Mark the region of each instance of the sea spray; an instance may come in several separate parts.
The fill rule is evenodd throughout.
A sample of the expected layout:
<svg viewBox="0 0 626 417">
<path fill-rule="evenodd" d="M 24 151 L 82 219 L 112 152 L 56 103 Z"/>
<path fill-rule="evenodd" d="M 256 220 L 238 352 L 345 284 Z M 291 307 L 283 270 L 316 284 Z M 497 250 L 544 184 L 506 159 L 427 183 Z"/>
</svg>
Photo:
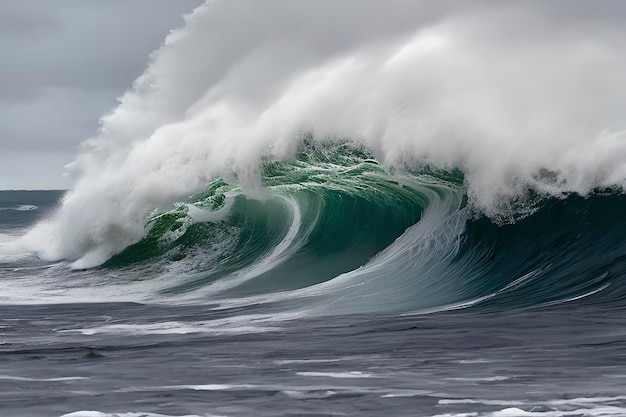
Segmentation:
<svg viewBox="0 0 626 417">
<path fill-rule="evenodd" d="M 364 144 L 385 167 L 396 168 L 426 163 L 445 169 L 458 168 L 463 170 L 471 206 L 495 219 L 530 188 L 543 195 L 586 194 L 599 187 L 622 186 L 626 175 L 626 144 L 624 128 L 626 82 L 621 75 L 626 69 L 626 59 L 622 52 L 626 31 L 620 25 L 581 21 L 574 15 L 553 21 L 554 5 L 516 2 L 472 7 L 431 2 L 394 1 L 382 3 L 347 0 L 320 5 L 317 1 L 284 2 L 210 1 L 185 18 L 186 26 L 169 34 L 162 48 L 153 53 L 149 66 L 120 101 L 120 105 L 102 119 L 98 134 L 86 142 L 70 170 L 77 180 L 56 214 L 33 229 L 24 241 L 44 258 L 75 260 L 74 268 L 97 266 L 144 236 L 147 213 L 202 190 L 216 178 L 225 178 L 247 190 L 259 188 L 264 161 L 293 160 L 304 131 L 316 141 L 348 139 Z"/>
</svg>

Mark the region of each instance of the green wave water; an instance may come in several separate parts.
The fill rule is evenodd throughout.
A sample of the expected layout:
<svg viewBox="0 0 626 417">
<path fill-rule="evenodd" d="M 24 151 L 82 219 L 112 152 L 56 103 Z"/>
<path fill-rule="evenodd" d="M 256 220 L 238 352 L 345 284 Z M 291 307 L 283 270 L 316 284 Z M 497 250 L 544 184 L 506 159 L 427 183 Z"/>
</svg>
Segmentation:
<svg viewBox="0 0 626 417">
<path fill-rule="evenodd" d="M 496 222 L 473 211 L 467 202 L 461 170 L 437 170 L 425 165 L 396 171 L 381 167 L 366 148 L 346 143 L 314 144 L 304 141 L 293 161 L 265 163 L 261 190 L 251 193 L 223 179 L 214 180 L 203 192 L 192 196 L 169 211 L 150 214 L 146 224 L 146 237 L 109 260 L 103 267 L 110 270 L 134 270 L 139 268 L 176 273 L 177 278 L 161 294 L 165 296 L 187 295 L 228 305 L 255 304 L 304 308 L 317 314 L 377 311 L 421 312 L 471 307 L 491 309 L 542 305 L 587 299 L 619 299 L 625 293 L 619 279 L 626 269 L 626 249 L 620 242 L 626 227 L 619 214 L 626 208 L 626 197 L 616 191 L 600 193 L 587 198 L 572 195 L 559 199 L 543 199 L 538 195 L 532 195 L 532 212 L 508 223 Z"/>
</svg>

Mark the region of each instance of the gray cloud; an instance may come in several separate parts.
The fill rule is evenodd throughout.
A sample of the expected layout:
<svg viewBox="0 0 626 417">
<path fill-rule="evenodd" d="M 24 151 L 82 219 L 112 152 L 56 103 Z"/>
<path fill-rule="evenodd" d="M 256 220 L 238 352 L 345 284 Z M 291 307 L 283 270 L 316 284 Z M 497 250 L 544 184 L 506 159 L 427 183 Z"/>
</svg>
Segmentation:
<svg viewBox="0 0 626 417">
<path fill-rule="evenodd" d="M 40 172 L 41 184 L 50 185 L 49 175 L 54 175 L 59 186 L 69 186 L 59 175 L 60 166 L 51 171 L 61 160 L 71 161 L 78 144 L 97 132 L 99 118 L 117 104 L 116 100 L 145 69 L 149 54 L 160 46 L 169 31 L 184 25 L 181 15 L 192 11 L 203 0 L 135 0 L 131 2 L 120 0 L 67 0 L 50 2 L 43 0 L 22 0 L 18 2 L 0 2 L 0 148 L 0 188 L 38 188 L 35 173 Z"/>
<path fill-rule="evenodd" d="M 103 2 L 89 1 L 46 2 L 33 0 L 0 4 L 0 15 L 7 19 L 22 15 L 9 25 L 1 25 L 0 51 L 4 62 L 0 70 L 0 95 L 15 98 L 30 97 L 43 87 L 71 87 L 90 90 L 113 89 L 119 90 L 128 87 L 130 81 L 141 73 L 145 67 L 147 54 L 159 46 L 170 29 L 182 25 L 181 12 L 188 11 L 201 1 L 196 0 L 176 1 L 150 1 L 142 0 L 130 2 L 112 1 Z"/>
</svg>

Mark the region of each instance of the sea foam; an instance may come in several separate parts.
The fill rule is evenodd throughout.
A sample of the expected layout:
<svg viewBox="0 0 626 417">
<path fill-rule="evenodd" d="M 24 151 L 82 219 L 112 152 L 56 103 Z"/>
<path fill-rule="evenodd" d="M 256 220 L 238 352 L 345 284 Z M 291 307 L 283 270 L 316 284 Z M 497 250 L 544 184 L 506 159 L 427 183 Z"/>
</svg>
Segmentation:
<svg viewBox="0 0 626 417">
<path fill-rule="evenodd" d="M 76 160 L 68 167 L 76 182 L 56 214 L 33 229 L 24 241 L 45 259 L 71 259 L 75 268 L 94 267 L 143 237 L 146 213 L 198 191 L 217 176 L 240 183 L 247 191 L 258 189 L 263 161 L 291 159 L 304 131 L 315 140 L 350 139 L 366 145 L 384 167 L 397 167 L 425 163 L 444 168 L 458 167 L 464 171 L 470 204 L 494 218 L 529 190 L 556 196 L 571 192 L 585 194 L 598 187 L 623 186 L 626 175 L 626 104 L 626 57 L 623 52 L 626 36 L 624 26 L 566 15 L 557 20 L 549 18 L 556 11 L 552 3 L 490 3 L 486 6 L 433 2 L 340 0 L 320 6 L 318 1 L 210 1 L 185 17 L 186 26 L 172 32 L 152 55 L 146 71 L 120 99 L 120 105 L 102 118 L 98 133 L 84 143 Z"/>
</svg>

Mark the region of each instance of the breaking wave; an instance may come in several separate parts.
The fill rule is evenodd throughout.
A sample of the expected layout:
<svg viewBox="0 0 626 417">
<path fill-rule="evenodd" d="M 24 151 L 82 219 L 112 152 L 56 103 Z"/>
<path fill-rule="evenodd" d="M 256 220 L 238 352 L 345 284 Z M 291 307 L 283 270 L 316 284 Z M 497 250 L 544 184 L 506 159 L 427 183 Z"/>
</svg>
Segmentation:
<svg viewBox="0 0 626 417">
<path fill-rule="evenodd" d="M 209 1 L 186 17 L 186 26 L 171 33 L 146 70 L 111 113 L 102 118 L 99 134 L 87 141 L 70 169 L 76 181 L 56 212 L 29 231 L 20 243 L 49 261 L 68 260 L 75 270 L 95 269 L 113 275 L 168 276 L 157 292 L 164 297 L 188 297 L 235 307 L 239 305 L 296 306 L 320 313 L 346 313 L 366 311 L 424 311 L 472 306 L 539 305 L 587 299 L 621 298 L 625 248 L 622 244 L 626 158 L 624 56 L 625 31 L 560 19 L 556 37 L 550 2 L 528 8 L 522 3 L 451 9 L 440 2 L 393 1 L 361 7 L 359 0 L 331 2 L 321 9 L 317 1 L 292 2 Z"/>
</svg>

